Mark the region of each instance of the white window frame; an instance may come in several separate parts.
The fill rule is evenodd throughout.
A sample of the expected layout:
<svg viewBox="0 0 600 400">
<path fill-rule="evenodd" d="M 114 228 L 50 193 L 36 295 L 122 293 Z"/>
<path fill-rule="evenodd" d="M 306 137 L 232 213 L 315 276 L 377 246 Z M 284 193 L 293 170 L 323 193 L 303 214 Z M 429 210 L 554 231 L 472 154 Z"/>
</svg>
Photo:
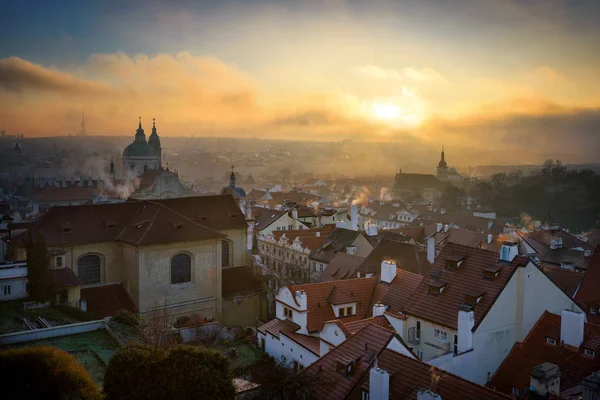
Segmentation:
<svg viewBox="0 0 600 400">
<path fill-rule="evenodd" d="M 365 390 L 362 390 L 361 395 L 361 400 L 370 400 L 369 396 L 369 392 Z"/>
<path fill-rule="evenodd" d="M 10 284 L 6 285 L 3 285 L 3 295 L 6 296 L 11 296 L 12 294 L 12 285 Z"/>
<path fill-rule="evenodd" d="M 556 339 L 548 337 L 546 337 L 546 343 L 550 344 L 551 345 L 556 345 L 557 343 Z"/>
<path fill-rule="evenodd" d="M 512 387 L 512 394 L 517 396 L 520 395 L 520 389 L 515 387 Z"/>
<path fill-rule="evenodd" d="M 64 267 L 64 261 L 63 256 L 56 256 L 55 261 L 55 265 L 57 268 L 61 268 Z"/>
<path fill-rule="evenodd" d="M 584 350 L 584 354 L 589 357 L 595 357 L 595 351 L 591 349 L 585 348 Z"/>
<path fill-rule="evenodd" d="M 438 328 L 433 328 L 433 338 L 441 342 L 448 342 L 448 332 Z M 444 337 L 445 335 L 445 339 Z"/>
</svg>

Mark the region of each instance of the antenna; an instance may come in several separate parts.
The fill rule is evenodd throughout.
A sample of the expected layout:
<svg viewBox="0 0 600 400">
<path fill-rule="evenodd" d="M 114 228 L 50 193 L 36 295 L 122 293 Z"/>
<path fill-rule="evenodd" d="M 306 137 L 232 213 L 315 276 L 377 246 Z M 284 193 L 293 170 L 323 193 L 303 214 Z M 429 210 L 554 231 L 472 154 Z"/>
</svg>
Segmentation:
<svg viewBox="0 0 600 400">
<path fill-rule="evenodd" d="M 83 110 L 82 112 L 81 129 L 79 135 L 80 136 L 86 136 L 87 134 L 87 132 L 85 126 L 85 115 Z"/>
</svg>

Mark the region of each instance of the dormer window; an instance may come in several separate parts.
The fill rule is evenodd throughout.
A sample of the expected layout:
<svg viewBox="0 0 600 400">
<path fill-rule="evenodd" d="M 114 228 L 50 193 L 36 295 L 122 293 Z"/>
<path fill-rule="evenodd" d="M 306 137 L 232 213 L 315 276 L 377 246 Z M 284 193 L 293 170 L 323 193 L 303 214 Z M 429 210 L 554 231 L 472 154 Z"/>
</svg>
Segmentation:
<svg viewBox="0 0 600 400">
<path fill-rule="evenodd" d="M 181 230 L 183 228 L 183 224 L 180 222 L 174 222 L 172 221 L 171 223 L 174 229 L 177 230 Z"/>
<path fill-rule="evenodd" d="M 597 314 L 597 308 L 593 307 L 590 307 L 590 313 L 593 314 Z"/>
<path fill-rule="evenodd" d="M 67 221 L 60 223 L 62 233 L 71 233 L 71 226 L 69 222 Z"/>
<path fill-rule="evenodd" d="M 500 273 L 502 269 L 502 265 L 493 265 L 495 266 L 485 267 L 483 269 L 483 279 L 490 280 L 494 280 Z"/>
<path fill-rule="evenodd" d="M 55 264 L 56 268 L 62 268 L 63 266 L 63 256 L 58 256 L 56 257 L 55 258 Z"/>
<path fill-rule="evenodd" d="M 585 348 L 584 351 L 585 356 L 592 357 L 592 358 L 595 357 L 595 351 L 591 349 L 587 348 Z"/>
<path fill-rule="evenodd" d="M 469 306 L 473 307 L 481 301 L 485 293 L 485 290 L 478 289 L 474 289 L 470 291 L 465 295 L 465 304 L 469 305 Z"/>
<path fill-rule="evenodd" d="M 116 222 L 113 220 L 105 220 L 104 223 L 106 229 L 114 228 L 116 226 Z"/>
<path fill-rule="evenodd" d="M 546 337 L 546 343 L 551 345 L 555 346 L 557 343 L 556 339 L 550 337 Z"/>
<path fill-rule="evenodd" d="M 445 288 L 447 284 L 446 282 L 439 280 L 431 280 L 428 284 L 428 294 L 432 295 L 436 295 L 436 296 L 441 294 Z"/>
<path fill-rule="evenodd" d="M 293 319 L 293 313 L 292 309 L 289 308 L 284 306 L 283 312 L 284 310 L 284 316 L 288 319 Z"/>
<path fill-rule="evenodd" d="M 445 260 L 445 269 L 449 271 L 455 271 L 459 268 L 463 261 L 465 257 L 465 255 L 449 255 Z"/>
</svg>

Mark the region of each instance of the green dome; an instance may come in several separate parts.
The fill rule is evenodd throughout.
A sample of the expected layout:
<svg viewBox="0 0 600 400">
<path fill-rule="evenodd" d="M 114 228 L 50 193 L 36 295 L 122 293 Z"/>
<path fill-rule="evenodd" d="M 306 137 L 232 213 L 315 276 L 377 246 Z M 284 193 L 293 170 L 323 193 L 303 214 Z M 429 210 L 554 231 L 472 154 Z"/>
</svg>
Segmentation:
<svg viewBox="0 0 600 400">
<path fill-rule="evenodd" d="M 155 150 L 151 145 L 146 142 L 134 142 L 127 146 L 124 151 L 123 154 L 124 157 L 158 157 Z"/>
</svg>

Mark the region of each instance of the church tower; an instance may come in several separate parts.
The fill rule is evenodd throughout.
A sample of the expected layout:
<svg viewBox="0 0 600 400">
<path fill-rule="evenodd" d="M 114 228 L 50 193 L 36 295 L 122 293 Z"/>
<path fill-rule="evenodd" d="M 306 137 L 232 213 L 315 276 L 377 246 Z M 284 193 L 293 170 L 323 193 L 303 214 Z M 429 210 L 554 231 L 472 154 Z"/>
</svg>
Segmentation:
<svg viewBox="0 0 600 400">
<path fill-rule="evenodd" d="M 448 178 L 448 168 L 447 164 L 445 160 L 445 156 L 444 147 L 442 147 L 441 155 L 441 159 L 438 164 L 437 169 L 437 178 L 441 180 L 447 180 Z"/>
<path fill-rule="evenodd" d="M 162 151 L 160 139 L 157 133 L 156 127 L 155 124 L 155 120 L 153 117 L 153 126 L 151 135 L 150 135 L 148 143 L 154 148 L 159 158 L 158 160 L 159 164 L 154 168 L 158 169 L 162 168 Z"/>
</svg>

